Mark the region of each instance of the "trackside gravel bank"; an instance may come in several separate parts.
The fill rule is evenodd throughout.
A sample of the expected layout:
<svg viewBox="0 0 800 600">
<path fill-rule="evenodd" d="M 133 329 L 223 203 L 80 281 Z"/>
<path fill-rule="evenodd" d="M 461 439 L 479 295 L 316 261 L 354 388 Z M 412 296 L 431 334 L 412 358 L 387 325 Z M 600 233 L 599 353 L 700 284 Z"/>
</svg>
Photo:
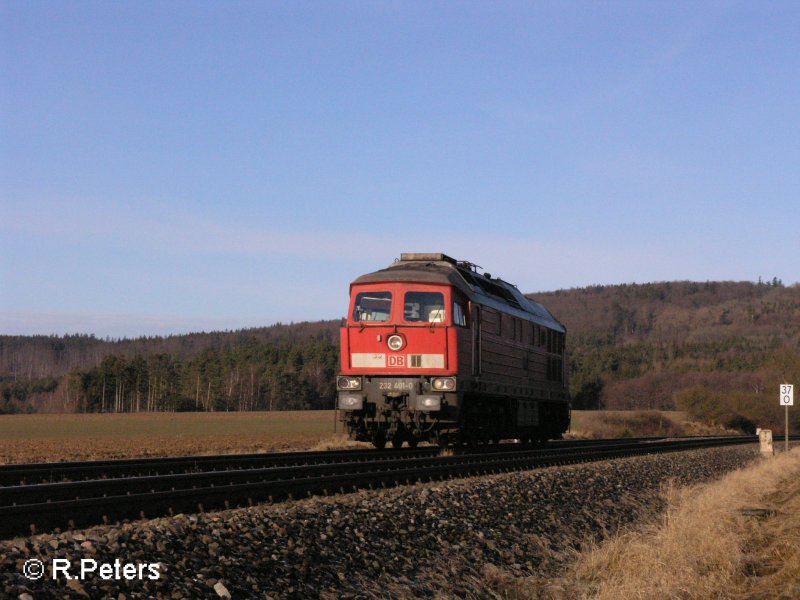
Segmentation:
<svg viewBox="0 0 800 600">
<path fill-rule="evenodd" d="M 0 542 L 0 596 L 15 598 L 27 593 L 36 598 L 90 597 L 135 598 L 218 598 L 228 592 L 235 598 L 299 598 L 496 597 L 488 582 L 495 567 L 522 582 L 562 571 L 564 551 L 601 539 L 664 508 L 660 487 L 670 480 L 682 485 L 707 481 L 752 462 L 758 455 L 754 446 L 710 449 L 614 460 L 608 462 L 424 484 L 197 515 L 187 515 Z M 159 563 L 159 580 L 111 581 L 94 574 L 82 580 L 51 579 L 49 571 L 40 580 L 31 582 L 22 575 L 24 561 L 34 558 L 49 566 L 54 558 L 69 559 L 76 573 L 81 559 L 90 558 L 99 563 Z"/>
</svg>

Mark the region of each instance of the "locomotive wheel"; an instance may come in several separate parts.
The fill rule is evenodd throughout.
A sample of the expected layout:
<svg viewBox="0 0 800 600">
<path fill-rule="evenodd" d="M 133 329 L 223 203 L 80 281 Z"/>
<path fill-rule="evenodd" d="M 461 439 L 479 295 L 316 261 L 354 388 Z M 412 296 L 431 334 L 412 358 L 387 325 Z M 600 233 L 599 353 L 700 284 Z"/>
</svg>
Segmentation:
<svg viewBox="0 0 800 600">
<path fill-rule="evenodd" d="M 393 435 L 391 442 L 394 449 L 400 449 L 402 446 L 404 441 L 403 437 L 399 435 L 395 435 L 394 437 Z"/>
<path fill-rule="evenodd" d="M 381 432 L 376 432 L 372 438 L 372 443 L 376 449 L 381 450 L 385 448 L 386 444 L 386 439 L 385 435 Z"/>
<path fill-rule="evenodd" d="M 412 436 L 407 440 L 409 447 L 409 448 L 413 449 L 417 447 L 419 440 L 418 438 Z"/>
</svg>

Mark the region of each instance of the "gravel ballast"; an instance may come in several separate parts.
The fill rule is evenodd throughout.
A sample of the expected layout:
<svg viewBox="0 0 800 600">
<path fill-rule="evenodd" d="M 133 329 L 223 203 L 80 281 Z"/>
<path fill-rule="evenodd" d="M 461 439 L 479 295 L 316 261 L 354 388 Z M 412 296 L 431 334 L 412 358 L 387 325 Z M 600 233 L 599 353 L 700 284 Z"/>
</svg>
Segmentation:
<svg viewBox="0 0 800 600">
<path fill-rule="evenodd" d="M 247 598 L 432 597 L 439 593 L 464 597 L 486 597 L 484 574 L 496 566 L 515 578 L 558 572 L 566 550 L 614 533 L 618 528 L 655 514 L 663 508 L 660 487 L 671 479 L 681 486 L 706 481 L 752 462 L 757 456 L 756 448 L 736 446 L 637 457 L 590 464 L 447 481 L 195 515 L 185 515 L 0 542 L 0 597 L 19 598 L 109 597 L 114 598 Z M 142 579 L 104 579 L 97 570 L 82 579 L 51 578 L 52 559 L 69 559 L 73 576 L 79 572 L 82 559 L 101 564 L 155 564 L 159 578 L 151 581 L 145 568 Z M 45 576 L 33 582 L 25 578 L 22 567 L 32 558 L 45 564 Z"/>
</svg>

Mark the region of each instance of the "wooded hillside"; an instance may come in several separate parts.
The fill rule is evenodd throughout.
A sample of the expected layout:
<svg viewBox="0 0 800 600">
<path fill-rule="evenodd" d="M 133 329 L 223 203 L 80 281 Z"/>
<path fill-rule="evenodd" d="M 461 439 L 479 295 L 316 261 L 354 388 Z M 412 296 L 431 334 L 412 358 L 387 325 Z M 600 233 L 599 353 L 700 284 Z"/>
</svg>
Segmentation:
<svg viewBox="0 0 800 600">
<path fill-rule="evenodd" d="M 44 411 L 49 412 L 131 412 L 173 410 L 283 410 L 311 408 L 332 408 L 335 372 L 338 367 L 338 328 L 342 322 L 336 321 L 308 322 L 229 332 L 217 332 L 111 341 L 83 335 L 67 336 L 0 336 L 0 412 Z"/>
<path fill-rule="evenodd" d="M 774 425 L 783 418 L 777 399 L 778 384 L 783 381 L 800 383 L 800 286 L 784 287 L 778 279 L 768 283 L 732 282 L 671 282 L 637 285 L 597 286 L 530 295 L 544 304 L 568 327 L 567 346 L 570 357 L 571 389 L 574 407 L 626 409 L 635 408 L 688 409 L 707 419 L 738 425 L 747 419 L 760 426 Z"/>
<path fill-rule="evenodd" d="M 570 385 L 575 407 L 686 409 L 704 419 L 742 426 L 773 424 L 783 418 L 777 403 L 777 384 L 783 381 L 800 383 L 800 286 L 785 287 L 777 280 L 767 283 L 733 282 L 675 282 L 598 286 L 530 295 L 550 309 L 568 328 L 567 347 L 570 357 Z M 300 323 L 231 332 L 202 333 L 128 340 L 103 340 L 90 336 L 0 336 L 0 412 L 39 411 L 268 410 L 332 407 L 334 398 L 333 378 L 338 366 L 338 321 Z"/>
</svg>

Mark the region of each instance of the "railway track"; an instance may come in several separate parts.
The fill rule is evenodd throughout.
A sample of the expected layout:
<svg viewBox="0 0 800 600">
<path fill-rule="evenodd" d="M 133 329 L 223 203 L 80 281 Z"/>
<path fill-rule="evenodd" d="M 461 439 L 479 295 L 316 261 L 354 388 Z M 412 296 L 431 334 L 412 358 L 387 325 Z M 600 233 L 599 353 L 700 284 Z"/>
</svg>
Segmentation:
<svg viewBox="0 0 800 600">
<path fill-rule="evenodd" d="M 526 447 L 513 444 L 490 446 L 480 452 L 458 451 L 451 456 L 441 456 L 437 447 L 398 451 L 374 451 L 370 450 L 174 458 L 0 466 L 0 535 L 5 537 L 62 528 L 187 512 L 250 505 L 260 502 L 415 482 L 592 461 L 656 452 L 665 452 L 732 444 L 756 443 L 755 435 L 730 437 L 575 441 L 556 442 L 544 447 Z"/>
<path fill-rule="evenodd" d="M 382 459 L 405 459 L 440 455 L 440 448 L 428 446 L 415 449 L 391 450 L 377 450 L 367 449 L 303 452 L 291 452 L 145 458 L 41 463 L 27 463 L 0 465 L 0 487 L 83 480 L 149 476 L 219 470 L 235 470 L 287 466 L 302 466 L 350 462 L 371 461 Z M 580 447 L 615 444 L 622 442 L 644 442 L 664 439 L 665 438 L 637 438 L 588 440 L 565 440 L 550 442 L 548 447 L 555 448 Z M 503 452 L 531 448 L 513 443 L 480 447 L 480 452 Z M 475 452 L 467 448 L 454 448 L 455 453 Z M 670 439 L 696 439 L 690 437 Z"/>
<path fill-rule="evenodd" d="M 375 460 L 377 456 L 401 458 L 436 454 L 436 450 L 431 447 L 399 452 L 364 450 L 348 450 L 321 452 L 293 452 L 232 455 L 196 456 L 48 463 L 0 465 L 0 488 L 7 486 L 82 480 L 149 476 L 220 470 L 237 470 L 259 468 L 300 466 L 314 464 L 333 464 L 339 462 L 354 462 Z"/>
</svg>

